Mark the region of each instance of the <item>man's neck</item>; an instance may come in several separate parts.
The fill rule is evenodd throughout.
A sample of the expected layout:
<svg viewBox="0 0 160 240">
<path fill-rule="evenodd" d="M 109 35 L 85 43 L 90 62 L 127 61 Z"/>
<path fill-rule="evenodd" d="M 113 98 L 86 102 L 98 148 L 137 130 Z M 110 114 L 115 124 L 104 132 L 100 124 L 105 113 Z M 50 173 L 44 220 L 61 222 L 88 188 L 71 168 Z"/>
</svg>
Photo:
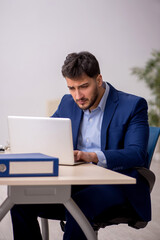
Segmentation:
<svg viewBox="0 0 160 240">
<path fill-rule="evenodd" d="M 103 84 L 99 90 L 99 93 L 95 103 L 94 106 L 93 106 L 89 109 L 89 113 L 90 112 L 95 109 L 96 109 L 100 102 L 104 94 L 105 90 L 105 87 L 104 89 Z"/>
</svg>

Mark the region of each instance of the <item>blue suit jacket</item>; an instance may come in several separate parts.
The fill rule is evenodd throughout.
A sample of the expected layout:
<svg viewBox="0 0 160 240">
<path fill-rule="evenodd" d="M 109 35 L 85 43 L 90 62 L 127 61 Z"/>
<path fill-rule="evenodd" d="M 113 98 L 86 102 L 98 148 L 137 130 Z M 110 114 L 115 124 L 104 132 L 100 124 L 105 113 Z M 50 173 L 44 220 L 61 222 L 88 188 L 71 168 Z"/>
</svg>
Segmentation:
<svg viewBox="0 0 160 240">
<path fill-rule="evenodd" d="M 141 217 L 145 220 L 149 221 L 151 218 L 151 209 L 149 188 L 147 183 L 145 181 L 134 168 L 135 167 L 147 166 L 147 148 L 149 133 L 147 110 L 147 104 L 144 99 L 133 95 L 118 91 L 109 84 L 110 89 L 104 112 L 101 130 L 101 149 L 105 155 L 107 160 L 107 167 L 112 170 L 137 178 L 137 185 L 121 185 L 128 199 Z M 70 118 L 72 123 L 73 140 L 74 148 L 76 150 L 80 124 L 83 114 L 83 112 L 74 101 L 71 95 L 65 95 L 62 99 L 57 111 L 53 115 L 53 117 L 59 117 Z"/>
</svg>

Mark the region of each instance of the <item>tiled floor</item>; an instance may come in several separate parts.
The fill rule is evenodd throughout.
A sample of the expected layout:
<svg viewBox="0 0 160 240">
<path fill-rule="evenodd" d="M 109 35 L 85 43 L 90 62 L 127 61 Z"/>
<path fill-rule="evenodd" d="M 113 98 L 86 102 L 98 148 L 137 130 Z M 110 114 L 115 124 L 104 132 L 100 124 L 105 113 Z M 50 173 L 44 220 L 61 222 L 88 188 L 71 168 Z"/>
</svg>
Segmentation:
<svg viewBox="0 0 160 240">
<path fill-rule="evenodd" d="M 148 224 L 146 228 L 140 230 L 136 230 L 131 228 L 126 225 L 113 226 L 102 229 L 99 232 L 98 239 L 101 240 L 156 240 L 160 240 L 160 226 L 159 228 L 160 222 L 160 158 L 159 161 L 154 160 L 152 161 L 151 170 L 155 173 L 156 177 L 156 182 L 154 188 L 152 192 L 152 221 Z M 8 213 L 0 223 L 0 240 L 13 240 L 12 233 L 12 228 L 11 223 L 10 216 Z M 50 237 L 51 240 L 62 240 L 63 235 L 59 225 L 59 221 L 49 221 Z M 0 186 L 0 203 L 2 202 L 6 195 L 6 187 L 4 186 Z"/>
</svg>

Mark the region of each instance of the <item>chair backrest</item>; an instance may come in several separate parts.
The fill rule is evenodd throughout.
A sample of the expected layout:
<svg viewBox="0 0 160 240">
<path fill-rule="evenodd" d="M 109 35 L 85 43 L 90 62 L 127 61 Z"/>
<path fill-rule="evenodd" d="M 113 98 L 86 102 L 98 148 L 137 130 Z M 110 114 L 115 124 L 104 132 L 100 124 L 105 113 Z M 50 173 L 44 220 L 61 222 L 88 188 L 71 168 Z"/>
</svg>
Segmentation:
<svg viewBox="0 0 160 240">
<path fill-rule="evenodd" d="M 150 168 L 150 166 L 153 154 L 158 140 L 160 133 L 160 127 L 151 127 L 150 125 L 149 130 L 149 136 L 148 147 L 148 151 L 147 149 L 148 153 L 148 168 Z"/>
</svg>

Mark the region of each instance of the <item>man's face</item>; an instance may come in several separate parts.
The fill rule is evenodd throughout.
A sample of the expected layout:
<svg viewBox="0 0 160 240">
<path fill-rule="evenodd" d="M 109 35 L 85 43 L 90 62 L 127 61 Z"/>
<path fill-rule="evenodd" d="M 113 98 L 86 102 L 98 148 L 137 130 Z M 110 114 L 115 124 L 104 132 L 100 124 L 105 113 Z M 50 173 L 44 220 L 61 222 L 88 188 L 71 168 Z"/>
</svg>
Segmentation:
<svg viewBox="0 0 160 240">
<path fill-rule="evenodd" d="M 88 109 L 91 110 L 97 107 L 102 96 L 102 77 L 103 76 L 99 75 L 95 78 L 91 78 L 84 74 L 79 78 L 77 79 L 70 79 L 66 77 L 67 85 L 72 96 L 74 100 L 81 109 L 84 110 Z"/>
</svg>

